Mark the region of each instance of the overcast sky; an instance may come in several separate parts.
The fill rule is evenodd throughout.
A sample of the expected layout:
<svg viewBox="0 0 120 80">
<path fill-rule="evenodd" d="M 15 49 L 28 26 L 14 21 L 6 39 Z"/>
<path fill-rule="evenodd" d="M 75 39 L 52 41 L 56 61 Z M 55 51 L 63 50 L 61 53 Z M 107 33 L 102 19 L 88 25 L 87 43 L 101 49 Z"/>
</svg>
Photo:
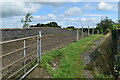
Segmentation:
<svg viewBox="0 0 120 80">
<path fill-rule="evenodd" d="M 22 25 L 21 20 L 25 15 L 27 13 L 31 13 L 33 17 L 32 22 L 29 24 L 46 23 L 54 21 L 57 22 L 60 26 L 64 27 L 69 26 L 74 26 L 79 28 L 83 26 L 96 26 L 96 23 L 100 22 L 102 16 L 103 18 L 107 16 L 108 17 L 111 19 L 116 20 L 118 19 L 118 3 L 116 2 L 24 2 L 20 1 L 22 2 L 4 2 L 0 3 L 1 6 L 2 4 L 2 10 L 0 10 L 1 13 L 0 14 L 2 13 L 2 17 L 1 15 L 0 18 L 2 18 L 2 26 L 0 28 L 22 28 Z"/>
</svg>

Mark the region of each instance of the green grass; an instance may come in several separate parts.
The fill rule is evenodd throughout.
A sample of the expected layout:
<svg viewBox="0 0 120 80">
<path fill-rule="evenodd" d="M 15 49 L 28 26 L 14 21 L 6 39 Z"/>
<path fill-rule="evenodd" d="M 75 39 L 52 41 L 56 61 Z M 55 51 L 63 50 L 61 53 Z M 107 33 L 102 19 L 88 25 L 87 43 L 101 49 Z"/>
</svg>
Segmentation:
<svg viewBox="0 0 120 80">
<path fill-rule="evenodd" d="M 97 73 L 97 74 L 94 75 L 94 78 L 97 80 L 113 80 L 113 77 L 112 77 L 105 75 Z"/>
<path fill-rule="evenodd" d="M 95 45 L 94 41 L 98 40 L 102 37 L 104 36 L 102 35 L 91 35 L 91 36 L 84 38 L 76 42 L 72 43 L 69 45 L 61 49 L 56 50 L 46 53 L 42 58 L 42 60 L 40 66 L 41 66 L 48 71 L 49 74 L 54 78 L 82 78 L 84 77 L 83 72 L 83 70 L 84 68 L 82 59 L 80 58 L 81 54 L 92 49 L 92 47 L 90 46 Z M 59 67 L 60 68 L 53 70 L 51 64 L 50 66 L 50 62 L 53 62 L 54 61 L 56 57 L 58 57 L 63 58 L 60 61 Z"/>
</svg>

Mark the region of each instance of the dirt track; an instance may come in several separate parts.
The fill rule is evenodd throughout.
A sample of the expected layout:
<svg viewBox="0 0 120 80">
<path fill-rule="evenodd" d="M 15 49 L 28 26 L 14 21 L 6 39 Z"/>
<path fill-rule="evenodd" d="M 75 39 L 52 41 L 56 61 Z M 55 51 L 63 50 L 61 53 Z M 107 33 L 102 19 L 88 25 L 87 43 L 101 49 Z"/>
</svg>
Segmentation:
<svg viewBox="0 0 120 80">
<path fill-rule="evenodd" d="M 76 41 L 76 35 L 61 34 L 59 35 L 53 35 L 42 38 L 42 53 L 44 53 L 51 50 L 58 48 L 60 48 L 72 42 Z M 16 42 L 7 44 L 3 44 L 2 47 L 2 53 L 5 54 L 11 51 L 14 51 L 15 50 L 23 47 L 23 41 L 18 41 L 20 42 Z M 9 56 L 5 57 L 2 59 L 3 61 L 2 60 L 3 64 L 2 62 L 3 67 L 4 67 L 19 59 L 23 57 L 23 50 L 18 52 L 17 52 Z M 19 62 L 15 65 L 10 67 L 4 71 L 5 77 L 7 73 L 8 74 L 9 74 L 14 72 L 17 66 L 17 68 L 19 68 L 23 66 L 24 65 L 19 63 L 21 62 Z M 35 46 L 37 45 L 33 46 L 30 48 L 26 49 L 26 55 L 30 53 L 35 50 L 36 50 L 37 47 Z M 26 42 L 26 46 L 31 44 L 36 43 L 36 39 L 31 39 L 27 41 Z M 29 62 L 30 61 L 34 58 L 36 57 L 36 53 L 33 54 L 35 55 L 33 55 L 26 60 L 27 61 Z"/>
</svg>

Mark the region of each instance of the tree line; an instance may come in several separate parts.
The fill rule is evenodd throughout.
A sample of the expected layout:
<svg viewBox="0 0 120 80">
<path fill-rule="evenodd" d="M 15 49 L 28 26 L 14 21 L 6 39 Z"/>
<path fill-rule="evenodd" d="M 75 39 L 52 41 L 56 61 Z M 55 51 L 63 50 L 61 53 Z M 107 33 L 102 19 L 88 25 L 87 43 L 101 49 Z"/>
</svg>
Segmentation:
<svg viewBox="0 0 120 80">
<path fill-rule="evenodd" d="M 51 23 L 43 24 L 39 23 L 35 25 L 31 25 L 30 27 L 54 27 L 61 28 L 61 26 L 60 26 L 55 22 L 49 22 Z"/>
<path fill-rule="evenodd" d="M 120 24 L 119 23 L 115 23 L 114 20 L 113 22 L 111 18 L 110 20 L 107 16 L 106 18 L 101 20 L 100 22 L 96 24 L 98 26 L 94 29 L 98 31 L 99 31 L 100 35 L 101 33 L 106 34 L 112 30 L 118 28 L 120 28 Z M 33 21 L 31 19 L 34 17 L 30 15 L 32 14 L 28 13 L 24 16 L 26 17 L 21 20 L 21 21 L 23 24 L 23 28 L 27 28 L 31 27 L 29 28 L 34 27 L 55 27 L 60 28 L 62 27 L 58 25 L 57 22 L 51 22 L 44 24 L 39 23 L 35 25 L 29 25 L 30 21 L 31 22 Z M 67 27 L 65 28 L 67 29 L 74 30 L 78 29 L 73 26 L 69 26 Z M 118 20 L 119 21 L 120 23 L 120 20 Z M 87 30 L 87 29 L 86 28 L 86 30 Z"/>
</svg>

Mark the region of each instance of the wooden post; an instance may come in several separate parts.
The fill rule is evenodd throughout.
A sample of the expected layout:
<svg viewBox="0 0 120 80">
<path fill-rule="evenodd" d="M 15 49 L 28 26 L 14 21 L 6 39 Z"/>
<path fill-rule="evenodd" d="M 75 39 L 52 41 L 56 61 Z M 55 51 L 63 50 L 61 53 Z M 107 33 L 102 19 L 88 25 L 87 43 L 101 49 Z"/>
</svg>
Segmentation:
<svg viewBox="0 0 120 80">
<path fill-rule="evenodd" d="M 83 25 L 82 27 L 82 39 L 83 37 Z"/>
<path fill-rule="evenodd" d="M 93 26 L 92 33 L 93 35 L 94 33 L 94 28 Z"/>
<path fill-rule="evenodd" d="M 97 34 L 99 34 L 99 30 L 97 30 Z"/>
<path fill-rule="evenodd" d="M 79 30 L 77 28 L 77 42 L 79 39 Z"/>
<path fill-rule="evenodd" d="M 89 25 L 88 27 L 88 37 L 89 35 Z"/>
</svg>

